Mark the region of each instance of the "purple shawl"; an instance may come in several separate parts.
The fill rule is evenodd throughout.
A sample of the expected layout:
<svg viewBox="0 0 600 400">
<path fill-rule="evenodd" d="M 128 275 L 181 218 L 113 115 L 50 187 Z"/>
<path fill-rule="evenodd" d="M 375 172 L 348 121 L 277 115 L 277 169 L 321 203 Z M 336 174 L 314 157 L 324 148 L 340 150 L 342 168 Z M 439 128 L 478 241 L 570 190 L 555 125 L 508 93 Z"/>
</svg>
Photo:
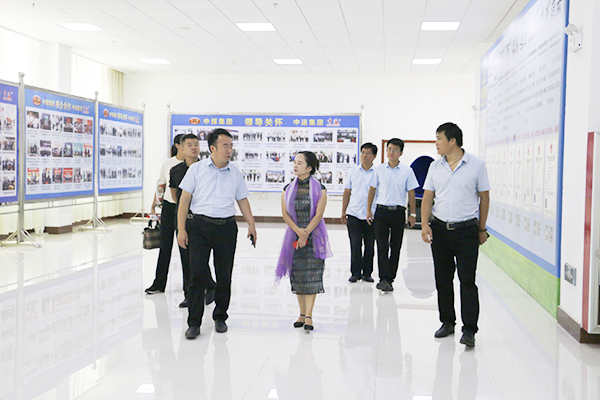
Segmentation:
<svg viewBox="0 0 600 400">
<path fill-rule="evenodd" d="M 295 249 L 292 247 L 292 243 L 298 238 L 295 232 L 288 226 L 285 233 L 278 263 L 276 270 L 276 284 L 280 281 L 283 276 L 289 276 L 291 271 Z M 322 219 L 310 236 L 310 240 L 313 246 L 316 258 L 324 260 L 332 256 L 330 245 L 324 219 Z M 285 192 L 285 201 L 288 214 L 297 225 L 297 217 L 295 209 L 295 201 L 298 189 L 298 177 L 290 183 Z M 322 195 L 322 190 L 319 181 L 310 175 L 309 181 L 311 210 L 310 208 L 310 220 L 312 221 L 316 213 L 317 205 Z"/>
</svg>

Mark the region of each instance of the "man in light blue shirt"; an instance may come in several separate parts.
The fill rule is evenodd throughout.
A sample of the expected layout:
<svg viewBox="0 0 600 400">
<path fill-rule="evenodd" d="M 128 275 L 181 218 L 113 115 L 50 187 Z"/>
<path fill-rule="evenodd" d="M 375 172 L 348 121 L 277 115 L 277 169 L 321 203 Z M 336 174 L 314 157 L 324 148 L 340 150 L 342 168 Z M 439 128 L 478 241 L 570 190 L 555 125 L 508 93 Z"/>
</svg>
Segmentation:
<svg viewBox="0 0 600 400">
<path fill-rule="evenodd" d="M 375 235 L 377 244 L 379 276 L 380 280 L 376 287 L 385 292 L 393 291 L 392 284 L 397 274 L 400 252 L 403 238 L 404 226 L 407 220 L 410 227 L 414 226 L 416 219 L 416 214 L 412 214 L 406 219 L 406 212 L 407 194 L 410 211 L 416 210 L 415 190 L 419 185 L 413 169 L 400 163 L 399 159 L 403 152 L 404 143 L 401 139 L 393 138 L 388 141 L 386 148 L 388 162 L 375 168 L 375 173 L 371 180 L 367 208 L 367 222 L 374 224 Z M 376 191 L 377 191 L 376 211 L 374 217 L 372 212 Z"/>
<path fill-rule="evenodd" d="M 374 282 L 371 276 L 373 269 L 374 245 L 375 238 L 373 226 L 367 223 L 366 217 L 368 193 L 371 179 L 374 173 L 373 162 L 377 154 L 377 146 L 371 143 L 366 143 L 361 146 L 360 164 L 349 171 L 345 180 L 345 188 L 343 196 L 342 212 L 341 221 L 347 225 L 351 249 L 351 275 L 349 282 L 354 283 L 361 279 L 366 282 Z M 373 204 L 372 211 L 376 208 Z M 364 242 L 364 254 L 362 248 Z"/>
<path fill-rule="evenodd" d="M 216 129 L 208 135 L 208 142 L 211 153 L 210 157 L 191 165 L 179 186 L 182 190 L 178 213 L 178 244 L 184 249 L 189 246 L 190 256 L 190 280 L 188 288 L 190 295 L 188 299 L 188 329 L 184 335 L 189 339 L 194 339 L 199 335 L 204 309 L 204 295 L 211 278 L 208 261 L 212 250 L 216 277 L 214 320 L 216 332 L 223 333 L 227 331 L 226 319 L 231 295 L 231 279 L 238 232 L 235 216 L 235 203 L 236 201 L 248 225 L 248 237 L 255 242 L 257 238 L 254 220 L 248 199 L 249 193 L 242 175 L 238 168 L 229 162 L 233 152 L 232 136 L 226 129 Z M 193 213 L 193 217 L 186 227 L 187 209 Z"/>
<path fill-rule="evenodd" d="M 424 194 L 421 208 L 422 220 L 422 239 L 431 245 L 433 256 L 439 313 L 442 324 L 434 336 L 440 338 L 453 334 L 456 320 L 453 283 L 455 271 L 458 270 L 461 292 L 461 315 L 463 324 L 460 342 L 469 347 L 475 346 L 475 334 L 478 330 L 479 303 L 477 287 L 475 281 L 479 246 L 487 240 L 486 222 L 489 208 L 489 193 L 490 187 L 485 162 L 479 158 L 462 150 L 462 132 L 456 124 L 446 123 L 437 128 L 436 135 L 437 152 L 443 157 L 431 163 L 424 185 Z"/>
</svg>

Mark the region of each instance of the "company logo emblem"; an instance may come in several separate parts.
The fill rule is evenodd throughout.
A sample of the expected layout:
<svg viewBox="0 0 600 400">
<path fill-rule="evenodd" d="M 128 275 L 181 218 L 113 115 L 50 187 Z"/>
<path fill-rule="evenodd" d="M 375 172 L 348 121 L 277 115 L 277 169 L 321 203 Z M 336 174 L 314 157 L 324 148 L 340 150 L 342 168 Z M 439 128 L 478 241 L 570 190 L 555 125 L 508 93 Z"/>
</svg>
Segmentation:
<svg viewBox="0 0 600 400">
<path fill-rule="evenodd" d="M 40 96 L 36 95 L 33 97 L 33 101 L 34 105 L 39 106 L 41 104 L 42 100 Z"/>
<path fill-rule="evenodd" d="M 189 123 L 195 125 L 200 123 L 200 119 L 194 117 L 189 119 Z"/>
<path fill-rule="evenodd" d="M 103 115 L 104 117 L 108 117 L 109 115 L 109 111 L 106 109 L 103 110 Z"/>
</svg>

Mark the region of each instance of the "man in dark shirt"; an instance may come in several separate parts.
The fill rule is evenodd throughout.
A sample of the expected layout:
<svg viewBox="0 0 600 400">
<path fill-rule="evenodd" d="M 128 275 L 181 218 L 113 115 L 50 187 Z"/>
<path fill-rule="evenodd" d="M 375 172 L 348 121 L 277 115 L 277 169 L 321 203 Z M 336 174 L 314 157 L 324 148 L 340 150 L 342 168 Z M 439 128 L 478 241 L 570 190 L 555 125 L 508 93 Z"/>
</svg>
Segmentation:
<svg viewBox="0 0 600 400">
<path fill-rule="evenodd" d="M 169 185 L 173 199 L 175 199 L 177 205 L 179 205 L 179 201 L 182 191 L 179 186 L 190 166 L 199 160 L 198 156 L 200 149 L 198 137 L 193 134 L 185 134 L 180 141 L 182 151 L 185 157 L 184 162 L 179 163 L 170 170 L 170 178 Z M 180 309 L 188 307 L 188 299 L 189 265 L 189 249 L 179 247 L 182 262 L 183 276 L 183 282 L 185 298 L 179 305 Z M 205 296 L 205 304 L 208 305 L 214 301 L 215 289 L 216 283 L 213 281 L 207 288 Z M 191 211 L 188 211 L 188 218 L 192 217 Z"/>
</svg>

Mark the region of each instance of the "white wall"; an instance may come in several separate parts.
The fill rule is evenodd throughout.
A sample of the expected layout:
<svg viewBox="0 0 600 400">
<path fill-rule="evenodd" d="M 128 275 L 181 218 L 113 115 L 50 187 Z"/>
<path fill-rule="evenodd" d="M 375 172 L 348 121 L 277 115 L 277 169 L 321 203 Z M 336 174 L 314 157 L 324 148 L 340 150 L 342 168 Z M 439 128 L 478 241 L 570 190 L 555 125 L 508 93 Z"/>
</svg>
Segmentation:
<svg viewBox="0 0 600 400">
<path fill-rule="evenodd" d="M 583 46 L 580 51 L 568 54 L 567 72 L 565 127 L 564 168 L 562 234 L 562 252 L 561 271 L 564 271 L 564 264 L 568 263 L 577 269 L 577 285 L 573 286 L 561 279 L 560 307 L 576 321 L 582 323 L 583 268 L 585 179 L 587 143 L 587 132 L 600 130 L 600 77 L 595 67 L 600 61 L 600 11 L 597 0 L 570 0 L 570 22 L 576 25 L 583 33 Z"/>
<path fill-rule="evenodd" d="M 146 103 L 145 126 L 145 165 L 144 182 L 146 203 L 148 208 L 162 161 L 166 158 L 169 133 L 167 103 L 171 104 L 171 113 L 248 112 L 291 113 L 359 113 L 364 104 L 363 142 L 371 141 L 380 147 L 382 139 L 392 138 L 428 140 L 435 138 L 435 130 L 440 124 L 450 121 L 457 123 L 465 133 L 465 148 L 469 151 L 476 152 L 475 122 L 472 106 L 478 103 L 475 96 L 476 76 L 471 74 L 451 75 L 299 75 L 167 74 L 138 74 L 124 76 L 124 104 L 128 107 L 139 109 L 142 103 Z M 254 194 L 251 198 L 254 214 L 259 215 L 279 215 L 279 196 Z M 341 203 L 333 198 L 325 215 L 336 217 L 340 215 Z"/>
</svg>

